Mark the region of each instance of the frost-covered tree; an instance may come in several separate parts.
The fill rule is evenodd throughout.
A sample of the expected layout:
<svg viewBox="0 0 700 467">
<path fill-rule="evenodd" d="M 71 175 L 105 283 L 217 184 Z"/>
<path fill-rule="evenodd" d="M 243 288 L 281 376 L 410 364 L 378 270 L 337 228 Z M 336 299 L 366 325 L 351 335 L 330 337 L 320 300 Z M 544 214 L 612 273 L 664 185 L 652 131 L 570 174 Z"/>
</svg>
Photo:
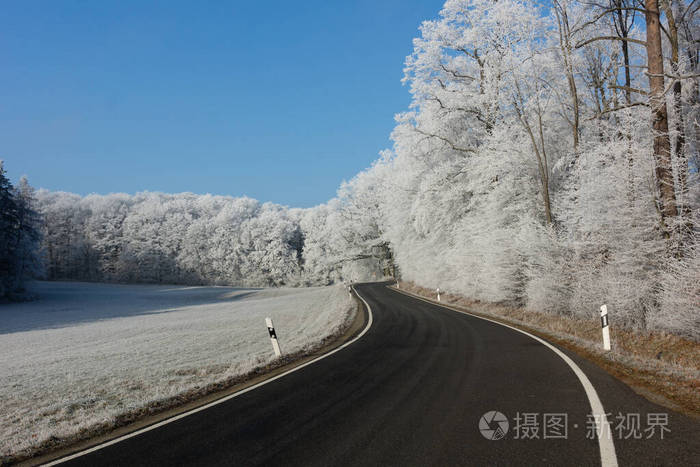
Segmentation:
<svg viewBox="0 0 700 467">
<path fill-rule="evenodd" d="M 0 297 L 14 297 L 24 292 L 24 284 L 27 279 L 41 275 L 41 269 L 39 239 L 39 230 L 40 219 L 34 208 L 34 191 L 25 177 L 21 178 L 18 187 L 14 187 L 6 175 L 2 161 L 0 161 Z"/>
<path fill-rule="evenodd" d="M 47 256 L 49 278 L 103 281 L 203 284 L 268 285 L 293 285 L 301 282 L 303 238 L 297 217 L 286 208 L 269 203 L 263 204 L 248 198 L 235 198 L 185 193 L 174 195 L 155 193 L 124 194 L 79 196 L 62 192 L 53 193 L 42 190 L 38 194 L 38 206 L 46 221 L 44 227 L 44 244 Z"/>
<path fill-rule="evenodd" d="M 399 270 L 403 279 L 460 293 L 477 300 L 508 303 L 544 311 L 594 319 L 601 303 L 608 303 L 617 323 L 644 329 L 664 329 L 700 338 L 697 310 L 700 114 L 699 49 L 700 19 L 692 1 L 573 0 L 448 0 L 435 19 L 423 22 L 403 72 L 413 100 L 408 110 L 397 115 L 391 147 L 370 167 L 340 187 L 336 197 L 311 209 L 290 209 L 245 198 L 152 193 L 80 197 L 64 193 L 38 192 L 38 206 L 45 219 L 44 238 L 49 277 L 100 280 L 267 285 L 326 284 L 342 280 L 369 279 Z"/>
<path fill-rule="evenodd" d="M 557 313 L 593 316 L 602 301 L 614 308 L 618 322 L 641 328 L 660 327 L 659 315 L 668 318 L 664 327 L 677 330 L 691 322 L 694 287 L 679 285 L 672 277 L 691 282 L 697 263 L 697 218 L 698 192 L 696 143 L 684 144 L 694 138 L 693 112 L 698 101 L 698 77 L 675 58 L 673 32 L 650 54 L 647 35 L 654 32 L 639 26 L 638 16 L 648 25 L 654 9 L 621 0 L 597 3 L 562 0 L 547 6 L 523 1 L 449 0 L 436 20 L 424 22 L 412 55 L 407 58 L 405 79 L 414 98 L 409 112 L 399 115 L 393 135 L 394 146 L 372 170 L 383 186 L 376 222 L 382 239 L 388 243 L 405 278 L 429 286 L 457 291 L 476 299 L 508 302 Z M 686 24 L 678 29 L 679 57 L 685 55 L 688 63 L 697 68 L 697 45 L 683 37 L 695 37 L 695 13 L 681 2 L 667 2 L 656 16 L 672 30 L 672 21 Z M 655 73 L 664 83 L 663 99 L 656 80 L 649 91 L 649 60 L 668 62 L 675 73 Z M 664 98 L 668 103 L 668 131 L 655 127 Z M 671 92 L 679 82 L 683 82 L 680 110 Z M 668 226 L 684 226 L 683 239 L 668 235 Z M 672 197 L 688 206 L 673 213 L 667 208 Z M 667 152 L 658 142 L 668 136 Z M 668 152 L 670 159 L 663 163 L 660 157 Z M 671 312 L 670 302 L 680 306 Z M 698 336 L 699 329 L 685 332 Z"/>
<path fill-rule="evenodd" d="M 14 247 L 18 240 L 18 232 L 17 228 L 19 213 L 19 208 L 13 193 L 14 189 L 9 179 L 7 178 L 2 161 L 0 161 L 0 296 L 4 297 L 11 292 L 15 279 L 17 258 L 16 257 Z"/>
<path fill-rule="evenodd" d="M 43 276 L 43 263 L 40 255 L 41 247 L 41 238 L 40 231 L 42 220 L 36 209 L 35 190 L 29 183 L 27 177 L 22 176 L 15 191 L 15 196 L 18 207 L 18 235 L 15 253 L 17 260 L 15 289 L 21 289 L 25 279 Z"/>
<path fill-rule="evenodd" d="M 394 274 L 391 251 L 383 238 L 379 226 L 381 199 L 378 193 L 382 191 L 382 180 L 375 171 L 371 170 L 359 174 L 349 182 L 343 183 L 338 192 L 338 196 L 327 203 L 308 210 L 301 216 L 300 227 L 304 234 L 304 243 L 303 256 L 306 281 L 312 283 L 316 277 L 324 283 L 331 283 L 335 281 L 365 280 Z"/>
</svg>

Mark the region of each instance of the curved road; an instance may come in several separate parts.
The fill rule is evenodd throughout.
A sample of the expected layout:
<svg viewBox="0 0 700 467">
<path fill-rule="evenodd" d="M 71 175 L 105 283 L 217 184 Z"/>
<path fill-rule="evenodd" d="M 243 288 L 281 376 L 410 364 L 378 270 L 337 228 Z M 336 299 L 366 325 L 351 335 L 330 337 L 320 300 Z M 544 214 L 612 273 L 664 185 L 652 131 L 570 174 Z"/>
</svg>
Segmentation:
<svg viewBox="0 0 700 467">
<path fill-rule="evenodd" d="M 504 326 L 418 300 L 376 283 L 356 286 L 357 293 L 370 305 L 374 322 L 365 335 L 351 345 L 315 363 L 213 407 L 69 461 L 73 465 L 319 465 L 501 465 L 508 464 L 601 465 L 599 443 L 586 421 L 591 406 L 580 380 L 562 358 L 539 341 Z M 700 423 L 647 401 L 593 364 L 567 352 L 590 379 L 613 426 L 616 461 L 621 465 L 696 465 L 700 455 Z M 652 439 L 618 439 L 616 415 L 639 414 L 642 432 L 647 427 L 647 414 L 669 414 L 663 441 L 658 429 Z M 478 429 L 481 417 L 492 409 L 504 413 L 510 428 L 502 440 L 487 440 Z M 567 437 L 543 439 L 543 414 L 566 414 Z M 536 431 L 527 428 L 530 414 L 535 414 Z M 563 435 L 555 424 L 547 435 Z M 538 435 L 536 439 L 523 439 L 523 434 Z M 553 415 L 547 419 L 561 422 L 561 416 Z M 514 426 L 520 413 L 520 429 Z"/>
</svg>

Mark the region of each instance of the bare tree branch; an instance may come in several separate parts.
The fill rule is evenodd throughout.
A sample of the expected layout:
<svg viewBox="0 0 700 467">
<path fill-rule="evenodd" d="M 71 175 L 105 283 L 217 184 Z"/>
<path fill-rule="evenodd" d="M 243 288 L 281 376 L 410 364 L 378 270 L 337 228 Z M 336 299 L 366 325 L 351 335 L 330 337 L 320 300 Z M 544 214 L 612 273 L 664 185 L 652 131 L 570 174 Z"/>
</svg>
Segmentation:
<svg viewBox="0 0 700 467">
<path fill-rule="evenodd" d="M 422 130 L 417 127 L 414 127 L 415 131 L 420 134 L 430 137 L 439 139 L 450 146 L 454 150 L 466 153 L 476 153 L 475 149 L 464 148 L 457 146 L 448 139 L 444 137 L 439 135 L 426 132 Z"/>
<path fill-rule="evenodd" d="M 439 105 L 441 109 L 450 112 L 459 111 L 471 114 L 480 122 L 484 124 L 488 123 L 484 119 L 481 111 L 472 108 L 458 107 L 449 107 L 445 106 L 441 99 L 436 96 L 431 96 L 426 99 L 429 100 L 436 101 Z"/>
<path fill-rule="evenodd" d="M 604 110 L 598 113 L 592 117 L 586 120 L 593 120 L 600 117 L 601 116 L 608 113 L 617 111 L 632 107 L 641 106 L 648 106 L 648 103 L 644 102 L 636 102 L 629 104 L 616 107 Z"/>
<path fill-rule="evenodd" d="M 583 24 L 576 28 L 571 31 L 572 35 L 580 31 L 587 26 L 593 24 L 606 15 L 618 11 L 634 11 L 639 12 L 645 14 L 646 10 L 642 8 L 628 7 L 615 7 L 611 8 L 608 8 L 603 11 L 597 16 L 593 19 Z"/>
<path fill-rule="evenodd" d="M 605 40 L 610 40 L 625 41 L 645 46 L 647 45 L 645 41 L 637 40 L 639 39 L 616 37 L 618 36 L 601 36 L 593 38 L 577 43 L 574 48 L 579 48 L 596 41 Z"/>
<path fill-rule="evenodd" d="M 684 22 L 686 14 L 692 10 L 691 15 L 692 16 L 700 7 L 700 5 L 696 6 L 693 10 L 693 5 L 698 0 L 692 0 L 680 16 L 678 20 L 678 24 Z"/>
<path fill-rule="evenodd" d="M 457 72 L 453 70 L 448 69 L 445 65 L 441 63 L 440 66 L 446 73 L 448 73 L 457 78 L 465 79 L 469 79 L 473 81 L 477 81 L 475 80 L 477 79 L 469 75 L 464 75 Z"/>
<path fill-rule="evenodd" d="M 647 72 L 646 75 L 649 76 L 656 77 L 663 76 L 670 79 L 674 80 L 678 80 L 693 79 L 700 78 L 700 74 L 677 75 L 673 75 L 666 73 L 662 74 L 664 75 L 656 74 L 652 74 Z"/>
<path fill-rule="evenodd" d="M 613 89 L 618 89 L 632 92 L 637 93 L 643 95 L 649 95 L 649 92 L 635 88 L 627 86 L 611 85 L 608 86 Z"/>
</svg>

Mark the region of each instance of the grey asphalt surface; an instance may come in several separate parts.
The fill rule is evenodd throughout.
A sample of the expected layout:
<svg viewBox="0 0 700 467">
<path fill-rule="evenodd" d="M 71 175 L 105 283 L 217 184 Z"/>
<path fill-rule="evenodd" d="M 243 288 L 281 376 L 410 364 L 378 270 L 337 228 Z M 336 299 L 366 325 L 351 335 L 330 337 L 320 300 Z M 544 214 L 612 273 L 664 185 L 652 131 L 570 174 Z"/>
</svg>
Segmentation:
<svg viewBox="0 0 700 467">
<path fill-rule="evenodd" d="M 444 466 L 457 465 L 600 465 L 598 441 L 591 438 L 588 420 L 589 403 L 581 383 L 567 364 L 551 350 L 527 336 L 506 327 L 418 300 L 387 288 L 384 284 L 357 285 L 356 290 L 370 304 L 374 322 L 366 335 L 348 347 L 313 364 L 221 404 L 70 461 L 69 465 L 298 465 L 311 466 L 358 465 Z M 700 422 L 647 401 L 592 363 L 565 351 L 584 371 L 598 392 L 613 428 L 613 436 L 619 465 L 700 465 Z M 510 426 L 501 440 L 486 439 L 479 429 L 479 419 L 492 409 L 505 414 Z M 567 438 L 544 438 L 543 414 L 566 414 Z M 616 430 L 618 415 L 639 414 L 642 439 L 626 438 Z M 663 440 L 658 429 L 649 440 L 647 414 L 668 415 Z M 522 439 L 526 414 L 537 414 L 537 439 Z M 514 429 L 519 413 L 521 418 L 521 429 Z M 561 431 L 548 430 L 548 435 L 561 435 Z"/>
</svg>

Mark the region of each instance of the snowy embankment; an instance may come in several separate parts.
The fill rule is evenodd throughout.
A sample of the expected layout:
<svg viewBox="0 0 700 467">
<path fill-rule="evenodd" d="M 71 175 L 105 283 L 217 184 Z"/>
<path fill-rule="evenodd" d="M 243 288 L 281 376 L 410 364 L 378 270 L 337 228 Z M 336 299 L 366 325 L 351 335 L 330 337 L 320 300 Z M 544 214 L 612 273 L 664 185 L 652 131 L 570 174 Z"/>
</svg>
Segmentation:
<svg viewBox="0 0 700 467">
<path fill-rule="evenodd" d="M 42 298 L 36 302 L 0 305 L 0 462 L 56 439 L 71 438 L 92 428 L 113 426 L 118 418 L 209 384 L 229 380 L 273 360 L 273 354 L 264 319 L 267 315 L 273 318 L 283 352 L 287 354 L 310 349 L 345 326 L 352 317 L 351 299 L 341 286 L 298 289 L 240 289 L 224 287 L 137 286 L 76 283 L 38 282 L 32 288 Z"/>
</svg>

